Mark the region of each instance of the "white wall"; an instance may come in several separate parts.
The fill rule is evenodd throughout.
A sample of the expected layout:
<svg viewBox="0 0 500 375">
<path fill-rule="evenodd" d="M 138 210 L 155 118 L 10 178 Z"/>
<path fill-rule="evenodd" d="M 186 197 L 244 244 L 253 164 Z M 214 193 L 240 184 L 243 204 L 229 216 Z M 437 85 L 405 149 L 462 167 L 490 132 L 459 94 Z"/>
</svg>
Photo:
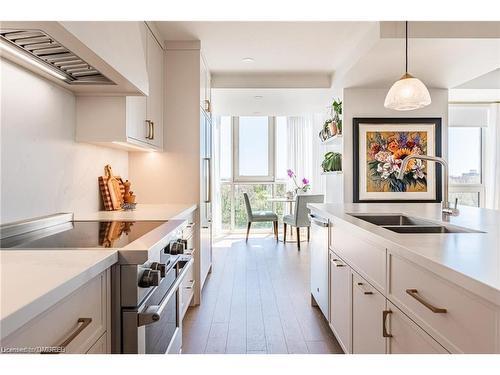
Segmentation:
<svg viewBox="0 0 500 375">
<path fill-rule="evenodd" d="M 388 89 L 346 88 L 343 92 L 343 124 L 344 144 L 343 149 L 344 191 L 344 202 L 353 202 L 353 142 L 352 119 L 355 117 L 438 117 L 442 118 L 442 153 L 445 158 L 447 154 L 448 101 L 448 89 L 429 89 L 432 101 L 431 105 L 418 110 L 404 112 L 387 109 L 383 105 Z M 329 191 L 327 185 L 327 194 L 332 194 Z"/>
<path fill-rule="evenodd" d="M 167 41 L 165 83 L 164 142 L 164 152 L 144 153 L 130 153 L 129 167 L 133 190 L 137 196 L 138 203 L 186 203 L 193 204 L 199 202 L 200 198 L 200 74 L 200 49 L 181 49 L 169 48 Z"/>
<path fill-rule="evenodd" d="M 60 212 L 89 212 L 98 210 L 101 203 L 97 179 L 103 172 L 104 165 L 110 162 L 115 173 L 125 178 L 128 174 L 128 154 L 122 151 L 74 142 L 75 126 L 75 98 L 72 93 L 24 69 L 5 60 L 0 60 L 1 98 L 1 219 L 2 223 Z"/>
</svg>

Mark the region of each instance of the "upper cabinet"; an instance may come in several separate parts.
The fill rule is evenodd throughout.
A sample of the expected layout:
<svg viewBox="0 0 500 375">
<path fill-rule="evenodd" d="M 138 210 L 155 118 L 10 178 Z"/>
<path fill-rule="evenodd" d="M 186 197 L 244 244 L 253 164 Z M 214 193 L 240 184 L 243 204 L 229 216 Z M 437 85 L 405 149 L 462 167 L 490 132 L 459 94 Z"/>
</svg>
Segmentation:
<svg viewBox="0 0 500 375">
<path fill-rule="evenodd" d="M 76 100 L 77 123 L 76 132 L 76 141 L 86 142 L 126 149 L 130 151 L 163 150 L 163 112 L 164 90 L 164 50 L 146 24 L 142 24 L 141 31 L 141 46 L 138 55 L 143 55 L 146 62 L 149 91 L 149 96 L 78 96 Z"/>
<path fill-rule="evenodd" d="M 105 94 L 128 95 L 148 95 L 149 85 L 145 55 L 136 53 L 142 48 L 142 34 L 143 22 L 17 22 L 3 22 L 0 33 L 2 57 L 10 60 L 80 95 Z"/>
<path fill-rule="evenodd" d="M 200 105 L 203 110 L 207 113 L 212 113 L 211 102 L 211 79 L 210 72 L 207 65 L 205 60 L 202 54 L 200 54 Z"/>
</svg>

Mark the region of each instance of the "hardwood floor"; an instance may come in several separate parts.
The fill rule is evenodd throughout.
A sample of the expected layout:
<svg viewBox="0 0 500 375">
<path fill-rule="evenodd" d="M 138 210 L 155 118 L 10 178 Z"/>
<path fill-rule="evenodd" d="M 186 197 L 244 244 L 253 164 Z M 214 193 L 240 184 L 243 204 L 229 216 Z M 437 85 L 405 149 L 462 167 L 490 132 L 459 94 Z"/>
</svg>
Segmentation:
<svg viewBox="0 0 500 375">
<path fill-rule="evenodd" d="M 300 253 L 295 243 L 279 243 L 270 235 L 265 237 L 256 235 L 250 237 L 247 244 L 244 235 L 228 237 L 214 244 L 213 259 L 213 270 L 208 278 L 202 294 L 202 305 L 195 307 L 190 307 L 183 321 L 183 353 L 246 353 L 250 354 L 295 353 L 343 353 L 319 309 L 311 306 L 309 286 L 309 258 L 308 243 L 303 242 Z"/>
</svg>

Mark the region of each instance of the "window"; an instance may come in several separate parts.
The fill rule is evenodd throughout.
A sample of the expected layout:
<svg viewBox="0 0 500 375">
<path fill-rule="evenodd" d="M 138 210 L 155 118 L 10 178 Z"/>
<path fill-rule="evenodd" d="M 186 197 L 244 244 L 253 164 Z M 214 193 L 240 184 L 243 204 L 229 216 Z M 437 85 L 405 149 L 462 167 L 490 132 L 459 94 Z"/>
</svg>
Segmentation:
<svg viewBox="0 0 500 375">
<path fill-rule="evenodd" d="M 450 190 L 448 200 L 453 203 L 457 198 L 459 204 L 478 207 L 483 206 L 484 198 L 483 169 L 483 128 L 478 126 L 470 127 L 461 126 L 457 127 L 450 126 L 448 136 L 449 181 Z"/>
<path fill-rule="evenodd" d="M 234 125 L 234 135 L 233 139 L 234 151 L 234 181 L 274 181 L 274 118 L 261 116 L 242 116 L 240 117 L 233 117 Z"/>
<path fill-rule="evenodd" d="M 248 194 L 254 210 L 273 210 L 280 218 L 285 212 L 287 207 L 282 203 L 269 202 L 268 198 L 285 195 L 287 175 L 287 117 L 244 116 L 240 117 L 221 116 L 219 121 L 220 127 L 219 157 L 217 161 L 220 169 L 219 181 L 220 185 L 220 224 L 219 228 L 224 232 L 246 230 L 247 216 L 243 195 L 244 192 Z M 272 223 L 254 223 L 253 228 L 269 231 L 272 227 Z"/>
</svg>

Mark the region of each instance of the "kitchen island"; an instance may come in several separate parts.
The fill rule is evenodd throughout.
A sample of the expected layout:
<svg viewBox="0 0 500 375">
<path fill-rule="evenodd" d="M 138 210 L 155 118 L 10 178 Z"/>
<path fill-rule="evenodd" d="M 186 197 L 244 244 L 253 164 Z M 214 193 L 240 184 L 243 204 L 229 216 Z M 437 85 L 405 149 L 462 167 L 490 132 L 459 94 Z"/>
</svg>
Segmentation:
<svg viewBox="0 0 500 375">
<path fill-rule="evenodd" d="M 328 220 L 328 250 L 320 252 L 327 255 L 320 270 L 310 270 L 313 275 L 323 274 L 322 280 L 312 279 L 312 295 L 319 289 L 328 294 L 329 307 L 327 319 L 345 351 L 355 353 L 440 352 L 475 353 L 500 352 L 500 212 L 468 207 L 460 207 L 460 215 L 443 222 L 440 204 L 309 204 L 312 215 Z M 461 233 L 400 233 L 390 230 L 390 226 L 373 224 L 370 219 L 389 215 L 426 225 L 420 230 L 442 228 L 446 231 Z M 419 332 L 412 339 L 410 332 Z"/>
</svg>

